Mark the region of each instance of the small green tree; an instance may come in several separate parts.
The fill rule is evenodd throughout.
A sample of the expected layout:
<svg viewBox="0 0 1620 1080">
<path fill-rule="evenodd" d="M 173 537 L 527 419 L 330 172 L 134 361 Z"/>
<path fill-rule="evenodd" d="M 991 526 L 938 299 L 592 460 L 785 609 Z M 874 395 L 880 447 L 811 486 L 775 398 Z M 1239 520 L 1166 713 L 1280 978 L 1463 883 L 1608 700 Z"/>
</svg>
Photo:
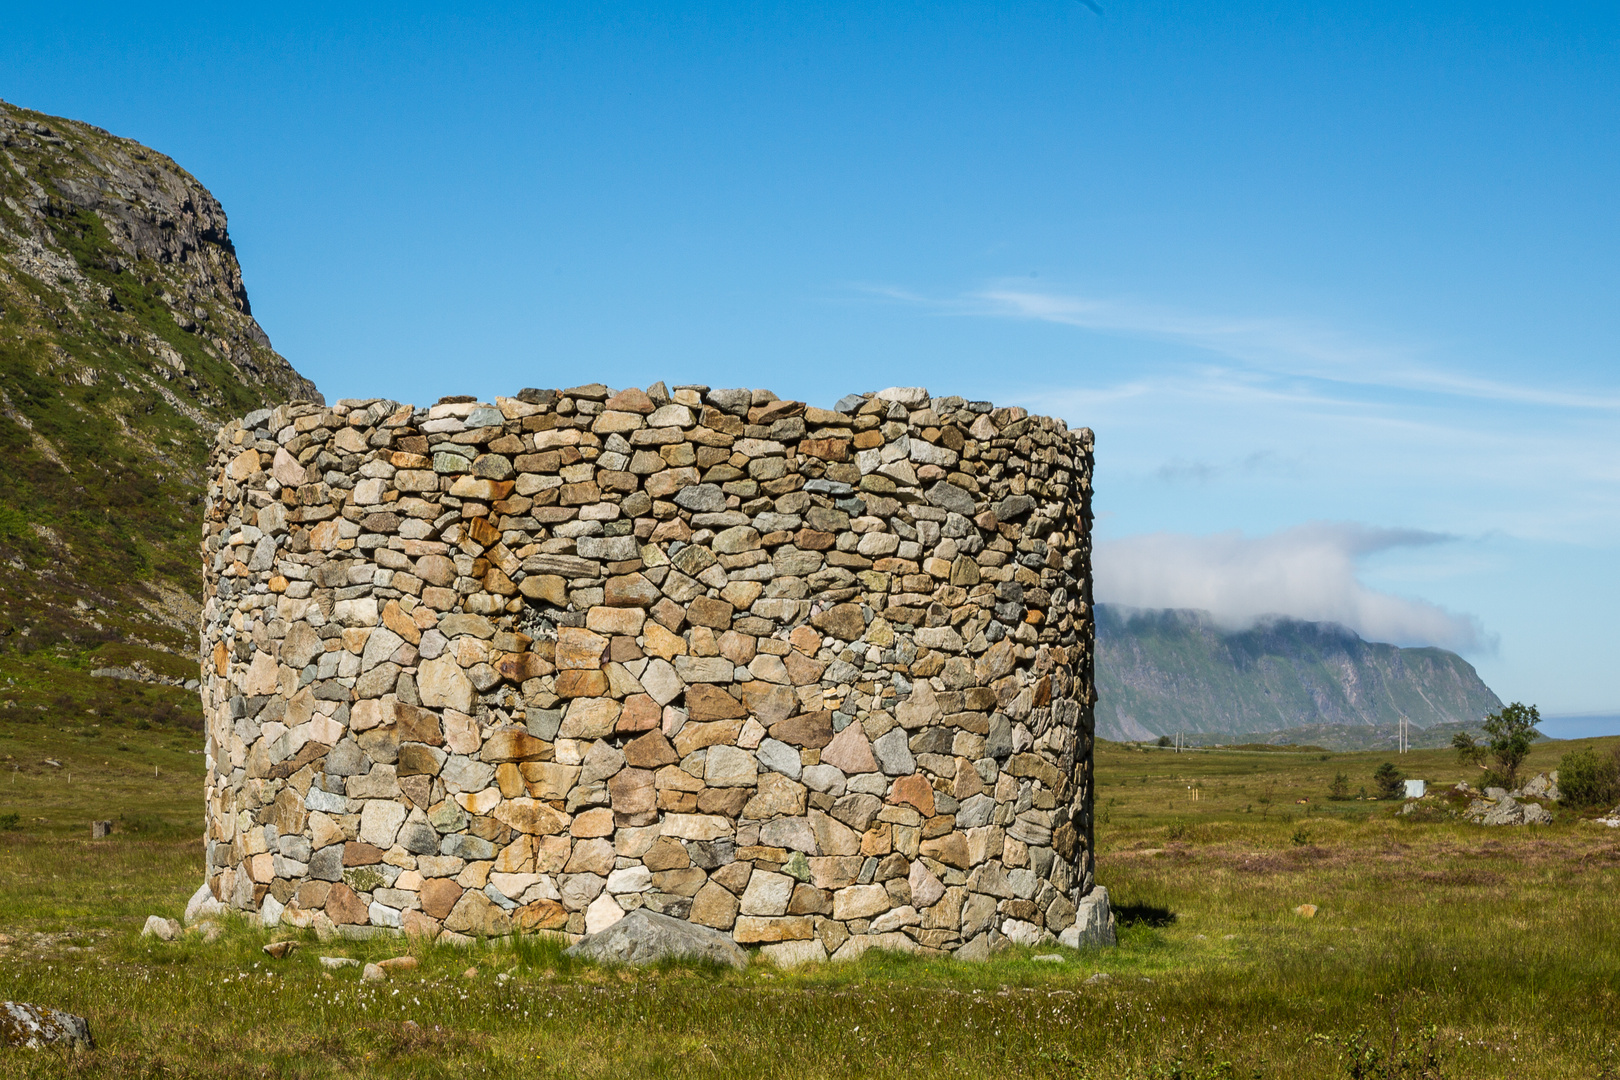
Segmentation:
<svg viewBox="0 0 1620 1080">
<path fill-rule="evenodd" d="M 1527 756 L 1533 741 L 1542 736 L 1535 726 L 1539 721 L 1538 707 L 1515 702 L 1487 716 L 1482 726 L 1488 738 L 1489 750 L 1496 763 L 1492 774 L 1506 788 L 1515 789 L 1518 770 Z"/>
<path fill-rule="evenodd" d="M 1588 747 L 1565 753 L 1561 759 L 1558 771 L 1558 786 L 1562 803 L 1578 808 L 1611 807 L 1620 801 L 1620 748 L 1613 753 L 1600 755 Z"/>
<path fill-rule="evenodd" d="M 1172 738 L 1168 735 L 1161 735 L 1158 739 L 1156 745 L 1160 747 L 1168 747 L 1172 746 Z"/>
<path fill-rule="evenodd" d="M 1330 798 L 1337 801 L 1348 800 L 1350 795 L 1349 777 L 1343 772 L 1337 772 L 1330 786 L 1329 793 Z"/>
<path fill-rule="evenodd" d="M 1454 736 L 1451 744 L 1456 754 L 1459 764 L 1466 766 L 1482 764 L 1487 750 L 1472 733 L 1465 731 L 1459 731 Z"/>
<path fill-rule="evenodd" d="M 1378 799 L 1393 799 L 1401 797 L 1404 793 L 1404 775 L 1397 769 L 1393 763 L 1385 762 L 1378 767 L 1373 776 Z"/>
</svg>

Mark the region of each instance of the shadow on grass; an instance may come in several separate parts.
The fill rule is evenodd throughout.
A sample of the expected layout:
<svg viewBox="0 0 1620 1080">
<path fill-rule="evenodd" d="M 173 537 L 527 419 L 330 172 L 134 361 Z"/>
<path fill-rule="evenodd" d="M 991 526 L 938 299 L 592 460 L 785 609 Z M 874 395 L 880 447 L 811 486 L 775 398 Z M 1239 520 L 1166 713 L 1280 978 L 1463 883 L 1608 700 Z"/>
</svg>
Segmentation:
<svg viewBox="0 0 1620 1080">
<path fill-rule="evenodd" d="M 1154 928 L 1163 928 L 1175 922 L 1177 915 L 1167 907 L 1149 904 L 1124 904 L 1112 906 L 1112 910 L 1117 923 L 1122 926 L 1142 926 Z"/>
</svg>

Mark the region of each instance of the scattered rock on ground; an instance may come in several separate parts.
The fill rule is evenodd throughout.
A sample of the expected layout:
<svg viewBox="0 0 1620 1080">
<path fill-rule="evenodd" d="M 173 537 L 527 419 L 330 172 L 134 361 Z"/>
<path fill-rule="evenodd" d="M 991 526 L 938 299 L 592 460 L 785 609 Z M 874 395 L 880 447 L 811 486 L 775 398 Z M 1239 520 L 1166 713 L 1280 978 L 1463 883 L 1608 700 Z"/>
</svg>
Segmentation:
<svg viewBox="0 0 1620 1080">
<path fill-rule="evenodd" d="M 319 963 L 327 969 L 340 969 L 350 967 L 360 967 L 362 962 L 354 958 L 330 956 L 320 956 Z"/>
<path fill-rule="evenodd" d="M 292 940 L 284 940 L 265 944 L 262 949 L 265 953 L 276 959 L 283 959 L 290 955 L 297 947 L 298 943 Z"/>
<path fill-rule="evenodd" d="M 1108 893 L 1105 887 L 1097 886 L 1078 903 L 1076 911 L 1075 922 L 1059 935 L 1059 943 L 1071 948 L 1098 946 L 1110 947 L 1117 944 L 1116 930 Z"/>
<path fill-rule="evenodd" d="M 1065 958 L 1060 954 L 1036 954 L 1031 958 L 1035 961 L 1040 962 L 1061 963 L 1065 962 Z"/>
<path fill-rule="evenodd" d="M 637 908 L 606 929 L 582 939 L 566 951 L 565 955 L 608 963 L 643 965 L 669 958 L 704 959 L 742 969 L 748 965 L 748 953 L 730 937 L 716 930 Z"/>
<path fill-rule="evenodd" d="M 76 1050 L 95 1049 L 87 1022 L 84 1018 L 54 1009 L 20 1002 L 0 1002 L 0 1046 L 38 1049 L 49 1045 L 64 1045 Z"/>
<path fill-rule="evenodd" d="M 362 974 L 362 981 L 380 981 L 386 978 L 386 973 L 382 967 L 374 963 L 367 963 L 364 967 Z"/>
<path fill-rule="evenodd" d="M 141 936 L 154 936 L 164 941 L 173 941 L 178 937 L 181 931 L 180 925 L 177 921 L 155 915 L 148 917 L 141 932 Z"/>
<path fill-rule="evenodd" d="M 377 966 L 387 972 L 393 972 L 416 969 L 420 965 L 418 960 L 415 956 L 407 955 L 391 958 L 378 962 Z"/>
<path fill-rule="evenodd" d="M 1294 909 L 1295 913 L 1303 918 L 1314 918 L 1318 911 L 1317 905 L 1306 903 L 1298 906 Z"/>
<path fill-rule="evenodd" d="M 1103 984 L 1109 981 L 1111 977 L 1108 973 L 1103 972 L 1099 972 L 1094 974 L 1084 981 L 1086 985 L 1098 985 Z"/>
</svg>

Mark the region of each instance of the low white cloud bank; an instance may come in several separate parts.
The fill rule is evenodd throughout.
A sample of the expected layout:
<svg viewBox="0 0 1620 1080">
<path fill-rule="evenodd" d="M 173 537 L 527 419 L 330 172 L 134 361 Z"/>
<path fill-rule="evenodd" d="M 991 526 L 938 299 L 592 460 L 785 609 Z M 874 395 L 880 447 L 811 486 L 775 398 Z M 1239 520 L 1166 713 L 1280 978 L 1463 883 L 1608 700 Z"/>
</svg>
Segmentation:
<svg viewBox="0 0 1620 1080">
<path fill-rule="evenodd" d="M 1397 548 L 1437 545 L 1454 539 L 1447 535 L 1414 530 L 1373 528 L 1350 523 L 1314 522 L 1255 538 L 1236 531 L 1201 536 L 1175 533 L 1146 534 L 1098 544 L 1094 552 L 1095 596 L 1099 602 L 1144 608 L 1188 608 L 1209 611 L 1222 626 L 1244 629 L 1271 615 L 1343 624 L 1368 640 L 1407 645 L 1435 645 L 1462 652 L 1476 652 L 1491 645 L 1475 617 L 1453 613 L 1431 603 L 1375 591 L 1362 584 L 1357 577 L 1358 561 L 1371 554 Z"/>
</svg>

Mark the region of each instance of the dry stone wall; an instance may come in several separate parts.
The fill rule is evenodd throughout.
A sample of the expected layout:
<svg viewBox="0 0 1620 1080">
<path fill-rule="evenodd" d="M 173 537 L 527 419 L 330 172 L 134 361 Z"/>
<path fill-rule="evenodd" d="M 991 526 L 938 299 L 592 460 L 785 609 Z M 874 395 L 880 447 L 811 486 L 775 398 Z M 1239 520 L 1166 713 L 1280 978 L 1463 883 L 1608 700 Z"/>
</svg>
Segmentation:
<svg viewBox="0 0 1620 1080">
<path fill-rule="evenodd" d="M 871 947 L 982 953 L 1003 938 L 1034 944 L 1066 929 L 1092 883 L 1093 642 L 1089 574 L 1092 435 L 1058 421 L 907 387 L 845 398 L 829 411 L 754 391 L 656 386 L 644 391 L 589 386 L 419 408 L 383 400 L 291 405 L 252 414 L 218 432 L 205 519 L 201 690 L 207 723 L 207 878 L 216 898 L 257 917 L 351 934 L 495 935 L 529 928 L 591 933 L 641 906 L 801 955 L 852 955 Z"/>
</svg>

